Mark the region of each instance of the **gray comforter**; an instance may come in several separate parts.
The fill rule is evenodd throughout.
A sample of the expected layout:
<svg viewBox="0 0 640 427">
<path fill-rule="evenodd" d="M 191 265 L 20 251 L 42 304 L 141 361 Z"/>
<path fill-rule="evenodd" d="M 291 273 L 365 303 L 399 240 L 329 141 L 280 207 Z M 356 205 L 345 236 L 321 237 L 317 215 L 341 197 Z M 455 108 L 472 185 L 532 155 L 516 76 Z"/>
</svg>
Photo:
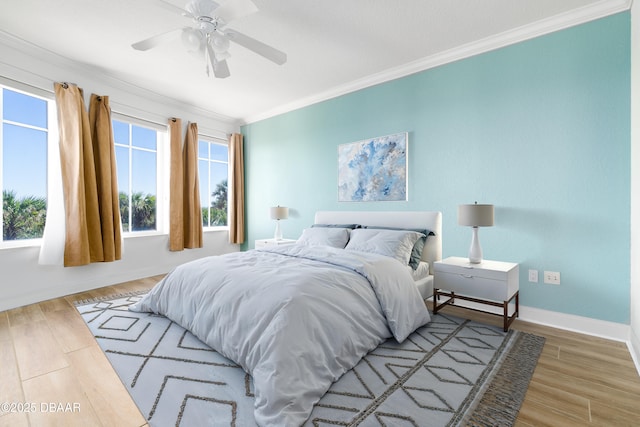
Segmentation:
<svg viewBox="0 0 640 427">
<path fill-rule="evenodd" d="M 247 251 L 200 259 L 178 267 L 170 273 L 130 310 L 152 312 L 164 315 L 191 332 L 214 349 L 238 364 L 253 377 L 255 392 L 255 420 L 261 426 L 298 426 L 304 423 L 316 403 L 339 377 L 354 366 L 367 353 L 391 335 L 401 342 L 413 331 L 431 319 L 407 268 L 395 260 L 383 256 L 326 247 L 290 245 L 272 249 Z"/>
</svg>

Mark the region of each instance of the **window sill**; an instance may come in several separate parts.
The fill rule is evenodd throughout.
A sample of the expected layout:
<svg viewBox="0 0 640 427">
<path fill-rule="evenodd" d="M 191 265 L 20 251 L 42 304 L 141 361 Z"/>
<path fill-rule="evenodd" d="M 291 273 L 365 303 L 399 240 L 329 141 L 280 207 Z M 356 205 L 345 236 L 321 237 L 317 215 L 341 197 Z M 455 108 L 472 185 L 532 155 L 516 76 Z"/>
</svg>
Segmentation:
<svg viewBox="0 0 640 427">
<path fill-rule="evenodd" d="M 203 233 L 212 232 L 229 231 L 229 227 L 227 226 L 218 226 L 216 227 L 209 227 L 203 228 Z"/>
<path fill-rule="evenodd" d="M 127 232 L 122 232 L 123 239 L 146 237 L 160 236 L 167 235 L 167 233 L 160 232 L 155 230 L 151 230 L 149 231 Z"/>
<path fill-rule="evenodd" d="M 4 241 L 0 243 L 0 250 L 7 249 L 27 248 L 34 247 L 40 247 L 43 239 L 25 239 L 23 240 Z"/>
<path fill-rule="evenodd" d="M 40 247 L 42 243 L 42 239 L 26 239 L 22 240 L 17 240 L 0 242 L 0 250 L 25 248 Z M 160 236 L 166 236 L 169 234 L 155 231 L 140 231 L 142 232 L 127 233 L 123 233 L 123 239 Z M 218 227 L 209 227 L 203 229 L 203 233 L 228 232 L 230 227 L 226 226 L 220 226 Z"/>
</svg>

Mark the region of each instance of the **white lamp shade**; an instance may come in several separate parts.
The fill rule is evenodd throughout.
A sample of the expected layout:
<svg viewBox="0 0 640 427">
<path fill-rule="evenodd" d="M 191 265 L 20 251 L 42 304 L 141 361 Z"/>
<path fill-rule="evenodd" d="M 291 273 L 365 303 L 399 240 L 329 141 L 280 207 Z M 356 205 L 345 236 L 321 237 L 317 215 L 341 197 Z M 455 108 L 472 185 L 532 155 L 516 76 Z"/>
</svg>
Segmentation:
<svg viewBox="0 0 640 427">
<path fill-rule="evenodd" d="M 270 218 L 273 220 L 277 220 L 288 219 L 289 209 L 288 207 L 275 206 L 277 207 L 271 207 L 270 210 Z"/>
<path fill-rule="evenodd" d="M 489 204 L 467 204 L 458 206 L 458 224 L 464 226 L 481 227 L 494 226 L 494 206 Z"/>
</svg>

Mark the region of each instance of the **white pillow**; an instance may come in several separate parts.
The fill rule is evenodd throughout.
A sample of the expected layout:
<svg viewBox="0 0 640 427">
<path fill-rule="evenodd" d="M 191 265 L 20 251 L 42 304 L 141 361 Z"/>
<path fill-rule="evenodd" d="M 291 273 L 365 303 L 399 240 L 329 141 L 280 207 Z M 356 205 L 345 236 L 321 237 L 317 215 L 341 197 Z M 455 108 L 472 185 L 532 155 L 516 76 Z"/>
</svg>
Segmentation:
<svg viewBox="0 0 640 427">
<path fill-rule="evenodd" d="M 380 254 L 397 259 L 404 265 L 408 264 L 413 247 L 417 240 L 425 235 L 414 231 L 378 229 L 364 229 L 355 229 L 351 231 L 350 239 L 345 249 L 350 250 Z"/>
<path fill-rule="evenodd" d="M 324 245 L 342 249 L 347 243 L 349 239 L 349 229 L 343 228 L 330 228 L 318 227 L 316 228 L 308 228 L 304 229 L 302 235 L 297 241 L 297 243 L 309 246 L 313 246 Z"/>
</svg>

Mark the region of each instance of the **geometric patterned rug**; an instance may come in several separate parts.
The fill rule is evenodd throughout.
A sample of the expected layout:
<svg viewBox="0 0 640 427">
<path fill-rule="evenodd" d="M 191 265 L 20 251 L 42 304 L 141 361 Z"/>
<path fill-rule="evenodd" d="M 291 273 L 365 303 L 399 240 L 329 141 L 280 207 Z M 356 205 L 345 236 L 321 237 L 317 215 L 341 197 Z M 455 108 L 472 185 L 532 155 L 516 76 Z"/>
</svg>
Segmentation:
<svg viewBox="0 0 640 427">
<path fill-rule="evenodd" d="M 400 345 L 392 337 L 364 357 L 359 364 L 340 378 L 317 404 L 305 426 L 452 426 L 463 425 L 486 426 L 513 426 L 544 343 L 544 338 L 514 330 L 504 333 L 503 329 L 439 313 Z M 140 295 L 123 295 L 106 299 L 77 302 L 77 308 L 143 415 L 152 427 L 177 426 L 255 426 L 253 386 L 251 377 L 236 364 L 217 353 L 181 327 L 162 316 L 128 311 L 127 307 L 141 299 Z"/>
</svg>

